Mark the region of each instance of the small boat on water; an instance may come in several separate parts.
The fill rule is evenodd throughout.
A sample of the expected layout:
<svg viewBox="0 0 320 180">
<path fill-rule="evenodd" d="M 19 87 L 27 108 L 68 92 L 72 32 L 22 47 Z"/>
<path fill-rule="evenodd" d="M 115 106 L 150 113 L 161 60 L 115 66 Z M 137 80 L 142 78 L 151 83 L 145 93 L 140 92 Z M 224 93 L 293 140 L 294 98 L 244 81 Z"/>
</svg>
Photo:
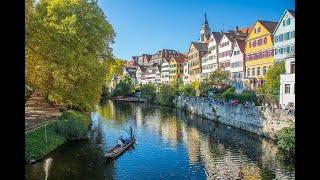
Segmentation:
<svg viewBox="0 0 320 180">
<path fill-rule="evenodd" d="M 130 126 L 130 134 L 131 134 L 129 138 L 123 140 L 123 142 L 122 146 L 119 144 L 118 144 L 107 151 L 107 153 L 103 156 L 107 159 L 110 159 L 115 158 L 119 156 L 124 152 L 131 146 L 135 143 L 136 139 L 132 133 L 132 129 Z"/>
</svg>

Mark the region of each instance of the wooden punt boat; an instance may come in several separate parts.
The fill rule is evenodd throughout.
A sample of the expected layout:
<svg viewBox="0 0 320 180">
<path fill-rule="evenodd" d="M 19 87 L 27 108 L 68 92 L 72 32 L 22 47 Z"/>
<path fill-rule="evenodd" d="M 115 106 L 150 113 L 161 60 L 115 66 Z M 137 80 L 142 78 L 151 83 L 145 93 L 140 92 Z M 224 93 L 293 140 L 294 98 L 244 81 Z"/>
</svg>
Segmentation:
<svg viewBox="0 0 320 180">
<path fill-rule="evenodd" d="M 125 140 L 122 147 L 121 148 L 119 144 L 118 146 L 118 144 L 106 152 L 108 153 L 105 154 L 105 158 L 108 159 L 115 158 L 119 156 L 131 146 L 133 145 L 136 140 L 134 136 L 132 137 L 130 137 L 126 139 Z"/>
</svg>

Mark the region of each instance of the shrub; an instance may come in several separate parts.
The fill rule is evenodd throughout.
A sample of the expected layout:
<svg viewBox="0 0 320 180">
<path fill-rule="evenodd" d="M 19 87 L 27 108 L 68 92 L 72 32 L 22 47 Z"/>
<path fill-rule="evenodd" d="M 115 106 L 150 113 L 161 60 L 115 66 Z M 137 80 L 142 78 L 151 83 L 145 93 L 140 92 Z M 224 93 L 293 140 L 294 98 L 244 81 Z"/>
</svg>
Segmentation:
<svg viewBox="0 0 320 180">
<path fill-rule="evenodd" d="M 196 90 L 191 86 L 193 85 L 187 84 L 185 85 L 183 85 L 179 86 L 178 91 L 179 93 L 184 95 L 185 96 L 195 96 L 196 94 Z"/>
<path fill-rule="evenodd" d="M 58 121 L 55 125 L 55 131 L 59 134 L 66 138 L 68 140 L 73 140 L 84 139 L 86 136 L 89 127 L 91 123 L 90 118 L 89 116 L 80 113 L 75 111 L 70 110 L 65 112 L 60 116 Z"/>
<path fill-rule="evenodd" d="M 236 99 L 236 94 L 234 92 L 234 88 L 230 88 L 228 89 L 220 95 L 220 99 L 222 99 L 228 102 L 229 101 L 235 99 Z"/>
<path fill-rule="evenodd" d="M 147 100 L 149 102 L 154 102 L 156 95 L 156 87 L 152 84 L 144 84 L 146 85 L 142 85 L 140 89 L 141 93 L 141 98 L 143 98 Z"/>
<path fill-rule="evenodd" d="M 280 149 L 292 155 L 296 154 L 295 153 L 295 129 L 293 128 L 283 128 L 278 132 L 276 136 L 277 136 L 277 143 Z"/>
<path fill-rule="evenodd" d="M 245 91 L 247 90 L 243 91 L 241 94 L 237 94 L 235 99 L 239 100 L 240 103 L 245 103 L 246 101 L 250 102 L 254 102 L 256 105 L 258 102 L 258 100 L 256 94 L 252 91 Z"/>
<path fill-rule="evenodd" d="M 200 96 L 207 96 L 208 94 L 208 92 L 211 87 L 212 86 L 207 83 L 201 83 L 200 90 Z"/>
<path fill-rule="evenodd" d="M 169 106 L 173 107 L 174 106 L 173 101 L 175 93 L 175 89 L 172 87 L 168 85 L 161 85 L 159 91 L 156 96 L 157 102 L 158 104 L 162 105 Z"/>
</svg>

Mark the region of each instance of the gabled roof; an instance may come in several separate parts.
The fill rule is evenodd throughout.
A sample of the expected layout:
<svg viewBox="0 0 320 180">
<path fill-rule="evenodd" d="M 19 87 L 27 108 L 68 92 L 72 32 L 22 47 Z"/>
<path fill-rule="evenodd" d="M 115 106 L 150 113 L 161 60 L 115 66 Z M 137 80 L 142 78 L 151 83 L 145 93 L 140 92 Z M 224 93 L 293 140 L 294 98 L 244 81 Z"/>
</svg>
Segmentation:
<svg viewBox="0 0 320 180">
<path fill-rule="evenodd" d="M 242 53 L 244 53 L 245 47 L 246 42 L 245 41 L 244 39 L 235 39 L 235 41 L 238 45 L 239 48 Z"/>
<path fill-rule="evenodd" d="M 258 21 L 271 33 L 273 33 L 278 23 L 279 22 L 268 21 L 264 21 L 258 20 L 257 23 Z"/>
<path fill-rule="evenodd" d="M 221 41 L 222 36 L 221 32 L 212 32 L 212 35 L 217 43 L 219 43 L 220 39 Z"/>
<path fill-rule="evenodd" d="M 289 12 L 295 19 L 295 11 L 286 9 L 282 15 L 274 31 L 273 30 L 273 34 L 276 32 L 280 25 L 282 21 L 282 20 L 287 12 Z"/>
<path fill-rule="evenodd" d="M 186 58 L 184 57 L 172 57 L 172 59 L 174 59 L 177 63 L 181 63 L 185 62 Z"/>
<path fill-rule="evenodd" d="M 243 33 L 248 34 L 250 33 L 253 27 L 252 25 L 251 27 L 247 27 L 239 29 L 239 31 Z"/>
<path fill-rule="evenodd" d="M 149 66 L 142 65 L 138 65 L 142 72 L 145 72 L 148 67 Z"/>
<path fill-rule="evenodd" d="M 293 10 L 291 10 L 285 9 L 288 10 L 288 11 L 295 19 L 295 11 Z"/>
<path fill-rule="evenodd" d="M 192 42 L 190 46 L 193 44 L 198 51 L 204 51 L 202 50 L 207 51 L 208 51 L 208 43 L 198 42 Z"/>
</svg>

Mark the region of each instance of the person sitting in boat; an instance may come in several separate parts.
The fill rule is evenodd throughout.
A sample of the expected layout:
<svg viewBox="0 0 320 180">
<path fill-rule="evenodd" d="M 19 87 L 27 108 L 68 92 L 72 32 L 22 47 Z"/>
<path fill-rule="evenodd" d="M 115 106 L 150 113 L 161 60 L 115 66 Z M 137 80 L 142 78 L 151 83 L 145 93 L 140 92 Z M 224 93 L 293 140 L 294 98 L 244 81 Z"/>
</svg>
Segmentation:
<svg viewBox="0 0 320 180">
<path fill-rule="evenodd" d="M 117 139 L 119 140 L 117 141 L 119 146 L 122 147 L 123 147 L 123 141 L 122 143 L 121 139 Z"/>
<path fill-rule="evenodd" d="M 123 144 L 125 141 L 121 135 L 120 139 Z"/>
</svg>

